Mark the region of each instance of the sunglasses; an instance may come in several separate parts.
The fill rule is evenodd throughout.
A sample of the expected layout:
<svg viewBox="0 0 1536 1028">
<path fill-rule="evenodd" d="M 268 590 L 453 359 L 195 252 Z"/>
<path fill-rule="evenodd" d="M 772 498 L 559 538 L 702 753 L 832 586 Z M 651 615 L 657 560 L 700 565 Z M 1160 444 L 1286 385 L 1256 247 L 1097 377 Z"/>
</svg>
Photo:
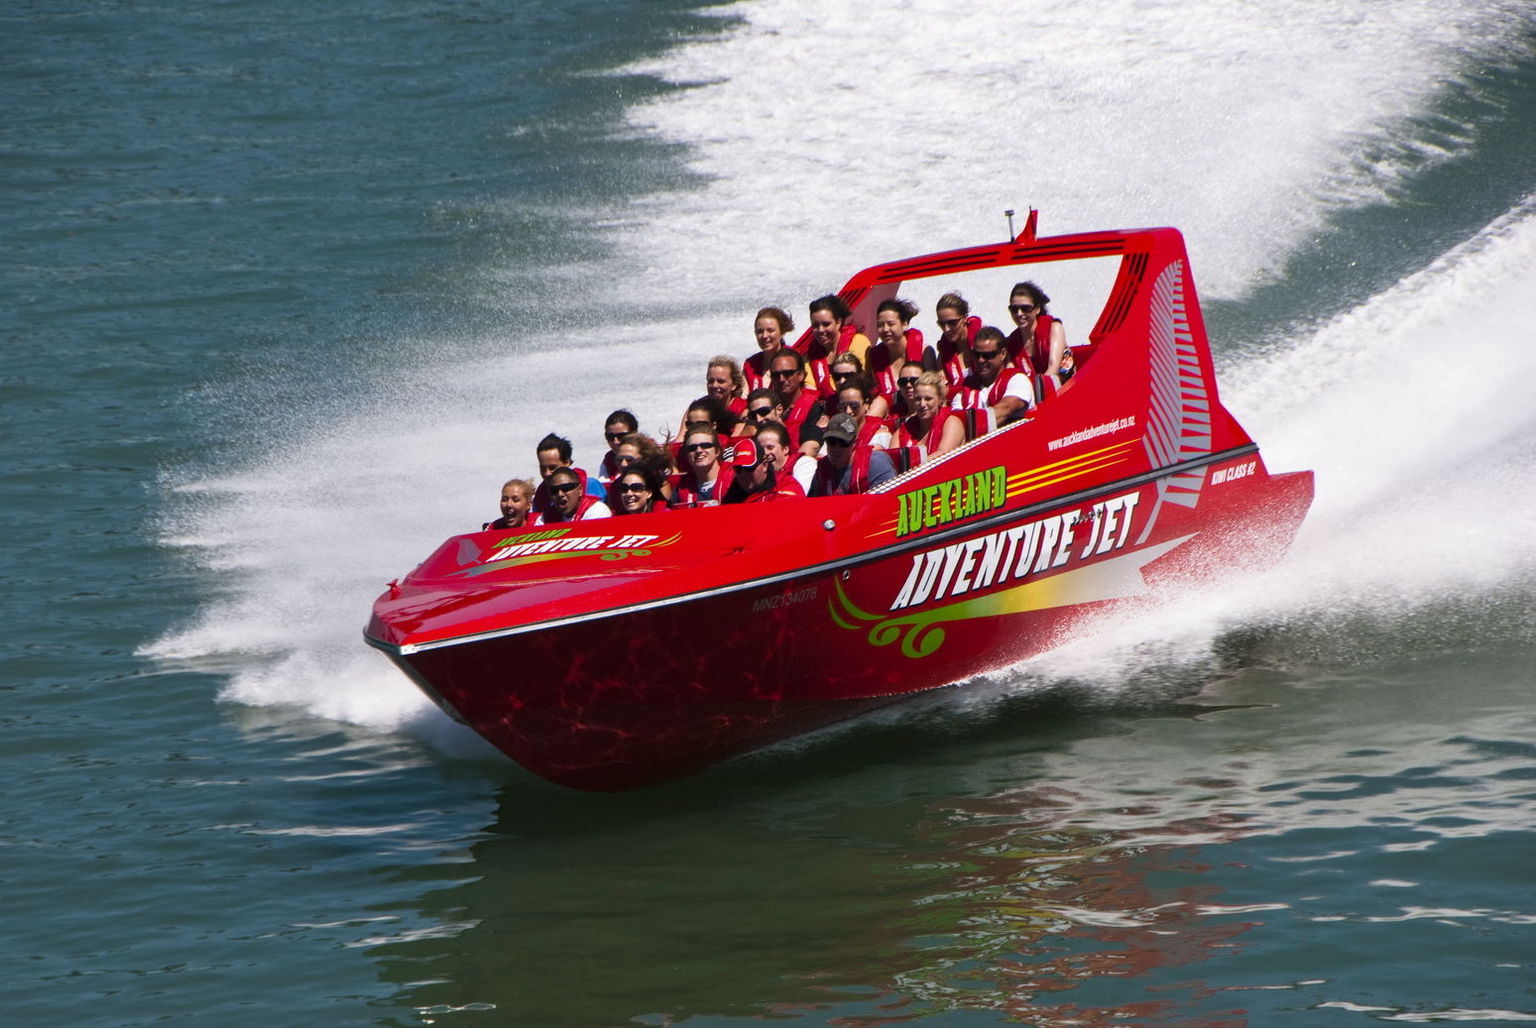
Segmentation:
<svg viewBox="0 0 1536 1028">
<path fill-rule="evenodd" d="M 802 373 L 797 369 L 776 369 L 771 371 L 771 377 L 789 379 Z"/>
<path fill-rule="evenodd" d="M 1037 305 L 1030 303 L 1019 303 L 1017 304 L 1010 304 L 1008 308 L 1011 313 L 1015 314 L 1032 312 L 1037 309 Z"/>
<path fill-rule="evenodd" d="M 579 483 L 575 482 L 565 482 L 567 483 L 553 484 L 548 487 L 552 492 L 565 493 L 579 488 Z"/>
<path fill-rule="evenodd" d="M 717 443 L 713 442 L 704 442 L 702 443 L 687 444 L 682 448 L 685 453 L 692 453 L 701 450 L 716 448 Z"/>
<path fill-rule="evenodd" d="M 824 441 L 830 446 L 845 447 L 852 445 L 850 441 L 835 437 L 826 437 Z"/>
<path fill-rule="evenodd" d="M 758 419 L 770 416 L 773 410 L 771 406 L 752 408 L 747 411 L 751 417 Z"/>
<path fill-rule="evenodd" d="M 972 351 L 973 356 L 984 361 L 989 361 L 1006 352 L 1001 349 L 987 351 L 973 350 Z"/>
<path fill-rule="evenodd" d="M 864 407 L 863 401 L 851 401 L 838 404 L 838 409 L 843 412 L 852 413 L 859 413 Z"/>
<path fill-rule="evenodd" d="M 621 442 L 629 432 L 621 431 L 619 432 L 609 432 L 605 433 L 606 438 L 611 442 Z"/>
<path fill-rule="evenodd" d="M 948 330 L 952 329 L 958 326 L 962 323 L 962 319 L 958 318 L 950 319 L 942 319 L 936 319 L 938 325 L 941 329 Z"/>
<path fill-rule="evenodd" d="M 915 387 L 920 380 L 917 376 L 911 377 L 899 377 L 897 381 L 901 387 Z"/>
<path fill-rule="evenodd" d="M 649 487 L 643 483 L 631 482 L 618 485 L 617 491 L 621 493 L 644 493 L 649 492 Z"/>
</svg>

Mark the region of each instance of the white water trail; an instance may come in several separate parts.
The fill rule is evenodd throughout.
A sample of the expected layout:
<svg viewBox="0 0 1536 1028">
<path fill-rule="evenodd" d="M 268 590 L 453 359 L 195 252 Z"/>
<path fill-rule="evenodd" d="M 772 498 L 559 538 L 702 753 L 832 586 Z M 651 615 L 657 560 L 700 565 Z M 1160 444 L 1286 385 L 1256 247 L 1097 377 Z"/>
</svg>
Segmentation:
<svg viewBox="0 0 1536 1028">
<path fill-rule="evenodd" d="M 1279 0 L 1261 5 L 1235 0 L 1107 0 L 1049 5 L 1023 0 L 958 5 L 942 0 L 873 4 L 860 0 L 753 0 L 717 9 L 742 23 L 723 40 L 687 45 L 633 69 L 697 87 L 639 107 L 632 116 L 634 127 L 692 147 L 692 167 L 709 181 L 701 190 L 656 197 L 632 213 L 630 286 L 646 293 L 714 297 L 781 284 L 806 297 L 836 286 L 854 268 L 924 250 L 940 250 L 1004 236 L 1003 209 L 1041 208 L 1043 233 L 1173 224 L 1185 232 L 1207 298 L 1235 296 L 1268 276 L 1339 207 L 1390 200 L 1407 175 L 1465 145 L 1472 128 L 1418 120 L 1435 102 L 1465 87 L 1480 71 L 1529 45 L 1532 14 L 1525 2 L 1340 4 L 1334 0 Z"/>
<path fill-rule="evenodd" d="M 457 753 L 468 744 L 396 669 L 360 641 L 371 599 L 445 537 L 490 519 L 501 480 L 531 472 L 533 443 L 553 426 L 576 439 L 578 464 L 596 461 L 603 413 L 632 405 L 647 431 L 672 423 L 698 389 L 708 355 L 750 350 L 749 312 L 763 302 L 802 303 L 870 262 L 1001 236 L 1003 206 L 1044 206 L 1043 233 L 1163 222 L 1185 228 L 1204 295 L 1235 295 L 1278 268 L 1334 206 L 1388 198 L 1401 168 L 1424 163 L 1404 125 L 1478 64 L 1494 59 L 1521 25 L 1521 4 L 1442 5 L 1406 0 L 1386 6 L 1103 1 L 1047 9 L 1012 1 L 978 11 L 922 0 L 887 6 L 761 0 L 722 11 L 743 20 L 720 41 L 683 44 L 647 69 L 672 80 L 713 83 L 634 110 L 632 128 L 689 144 L 704 187 L 640 200 L 628 210 L 614 261 L 594 271 L 610 310 L 629 297 L 678 296 L 678 318 L 604 329 L 600 344 L 586 323 L 532 346 L 512 328 L 502 357 L 439 368 L 427 390 L 380 389 L 227 470 L 169 483 L 164 539 L 198 568 L 208 597 L 196 618 L 142 651 L 172 665 L 227 673 L 222 700 L 286 708 L 382 731 L 407 730 Z M 1098 648 L 1095 660 L 1133 664 L 1140 640 L 1183 634 L 1197 650 L 1234 619 L 1269 610 L 1300 612 L 1339 592 L 1385 590 L 1422 597 L 1487 583 L 1532 562 L 1530 424 L 1513 398 L 1536 350 L 1514 300 L 1530 287 L 1531 214 L 1524 209 L 1429 270 L 1276 356 L 1236 368 L 1225 399 L 1264 446 L 1270 468 L 1318 468 L 1318 505 L 1293 558 L 1266 581 L 1209 597 L 1211 607 L 1140 619 Z M 642 367 L 647 375 L 570 385 L 572 345 L 592 367 Z M 1497 468 L 1497 438 L 1525 440 L 1524 460 Z M 1433 353 L 1477 355 L 1438 364 Z"/>
<path fill-rule="evenodd" d="M 1288 557 L 1272 570 L 1193 591 L 1162 608 L 1118 622 L 1030 663 L 1028 673 L 1034 683 L 1067 677 L 1113 685 L 1131 681 L 1148 661 L 1201 664 L 1224 633 L 1250 624 L 1281 623 L 1323 626 L 1360 617 L 1388 626 L 1443 602 L 1474 602 L 1504 590 L 1536 593 L 1536 407 L 1528 396 L 1536 370 L 1536 324 L 1529 316 L 1530 297 L 1536 294 L 1536 196 L 1449 254 L 1277 355 L 1257 358 L 1227 374 L 1221 398 L 1257 439 L 1271 471 L 1310 468 L 1315 471 L 1316 500 Z"/>
</svg>

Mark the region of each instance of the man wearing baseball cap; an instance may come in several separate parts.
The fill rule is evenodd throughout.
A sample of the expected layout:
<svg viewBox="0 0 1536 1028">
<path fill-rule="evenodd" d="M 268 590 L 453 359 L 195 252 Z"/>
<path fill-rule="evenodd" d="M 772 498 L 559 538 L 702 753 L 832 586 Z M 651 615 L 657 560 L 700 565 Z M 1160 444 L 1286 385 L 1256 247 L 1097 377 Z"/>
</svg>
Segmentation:
<svg viewBox="0 0 1536 1028">
<path fill-rule="evenodd" d="M 862 493 L 894 477 L 897 473 L 889 455 L 877 448 L 856 446 L 860 426 L 856 418 L 846 413 L 839 413 L 831 418 L 823 434 L 824 456 L 820 458 L 809 494 L 815 496 Z"/>
<path fill-rule="evenodd" d="M 780 482 L 773 463 L 753 438 L 742 437 L 735 440 L 730 455 L 725 462 L 733 472 L 733 480 L 721 504 L 761 502 L 785 499 L 804 498 L 805 494 L 799 483 L 788 475 Z"/>
</svg>

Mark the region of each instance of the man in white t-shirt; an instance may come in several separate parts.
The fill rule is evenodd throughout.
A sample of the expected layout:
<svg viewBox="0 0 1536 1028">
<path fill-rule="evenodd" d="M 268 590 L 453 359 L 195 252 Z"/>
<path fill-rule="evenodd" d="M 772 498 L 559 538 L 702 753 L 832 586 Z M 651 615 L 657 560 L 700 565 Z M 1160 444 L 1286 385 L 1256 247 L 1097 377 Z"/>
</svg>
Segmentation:
<svg viewBox="0 0 1536 1028">
<path fill-rule="evenodd" d="M 1028 373 L 1008 366 L 1008 352 L 1002 332 L 995 327 L 987 326 L 979 330 L 970 350 L 971 371 L 951 396 L 949 407 L 959 410 L 987 409 L 991 428 L 1000 427 L 1021 416 L 1027 411 L 1034 397 L 1033 382 Z"/>
</svg>

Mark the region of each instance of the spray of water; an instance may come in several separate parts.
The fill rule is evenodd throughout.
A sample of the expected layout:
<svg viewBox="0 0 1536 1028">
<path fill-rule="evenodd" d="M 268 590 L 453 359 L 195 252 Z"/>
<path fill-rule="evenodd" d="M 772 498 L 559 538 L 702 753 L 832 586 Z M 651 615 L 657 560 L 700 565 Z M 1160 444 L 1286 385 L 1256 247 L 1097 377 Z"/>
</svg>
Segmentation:
<svg viewBox="0 0 1536 1028">
<path fill-rule="evenodd" d="M 1320 634 L 1329 658 L 1338 658 L 1339 640 L 1328 638 L 1328 624 L 1359 634 L 1394 631 L 1391 627 L 1445 602 L 1480 605 L 1503 593 L 1536 591 L 1536 411 L 1525 396 L 1530 376 L 1536 375 L 1536 331 L 1526 313 L 1536 265 L 1536 202 L 1534 197 L 1434 264 L 1302 339 L 1287 351 L 1239 364 L 1227 378 L 1223 398 L 1260 442 L 1271 469 L 1310 467 L 1316 472 L 1316 501 L 1289 557 L 1271 571 L 1199 590 L 1134 618 L 1112 622 L 1031 664 L 1034 682 L 1066 677 L 1111 685 L 1133 681 L 1149 663 L 1164 661 L 1206 667 L 1215 661 L 1214 649 L 1229 632 L 1258 624 L 1292 624 Z M 1495 634 L 1509 628 L 1492 621 L 1484 627 Z"/>
<path fill-rule="evenodd" d="M 1020 0 L 968 5 L 929 0 L 884 4 L 834 0 L 810 7 L 794 0 L 754 0 L 720 9 L 741 24 L 722 41 L 685 45 L 635 69 L 697 87 L 636 108 L 633 125 L 691 147 L 694 169 L 709 181 L 703 190 L 656 198 L 626 239 L 635 269 L 651 268 L 655 252 L 683 250 L 683 261 L 666 263 L 667 289 L 703 296 L 736 295 L 744 275 L 805 290 L 839 282 L 851 267 L 904 255 L 914 229 L 936 250 L 1000 236 L 1002 208 L 1032 205 L 1046 211 L 1048 232 L 1169 223 L 1185 229 L 1206 296 L 1233 296 L 1267 275 L 1337 207 L 1391 199 L 1406 175 L 1447 156 L 1470 135 L 1470 127 L 1418 117 L 1490 63 L 1529 44 L 1530 8 L 1515 1 L 1450 5 L 1423 0 L 1369 6 L 1295 0 L 1257 6 L 1230 0 L 1113 0 L 1047 5 Z M 656 274 L 632 275 L 632 286 L 648 292 L 661 286 Z M 700 246 L 709 259 L 687 259 Z"/>
</svg>

